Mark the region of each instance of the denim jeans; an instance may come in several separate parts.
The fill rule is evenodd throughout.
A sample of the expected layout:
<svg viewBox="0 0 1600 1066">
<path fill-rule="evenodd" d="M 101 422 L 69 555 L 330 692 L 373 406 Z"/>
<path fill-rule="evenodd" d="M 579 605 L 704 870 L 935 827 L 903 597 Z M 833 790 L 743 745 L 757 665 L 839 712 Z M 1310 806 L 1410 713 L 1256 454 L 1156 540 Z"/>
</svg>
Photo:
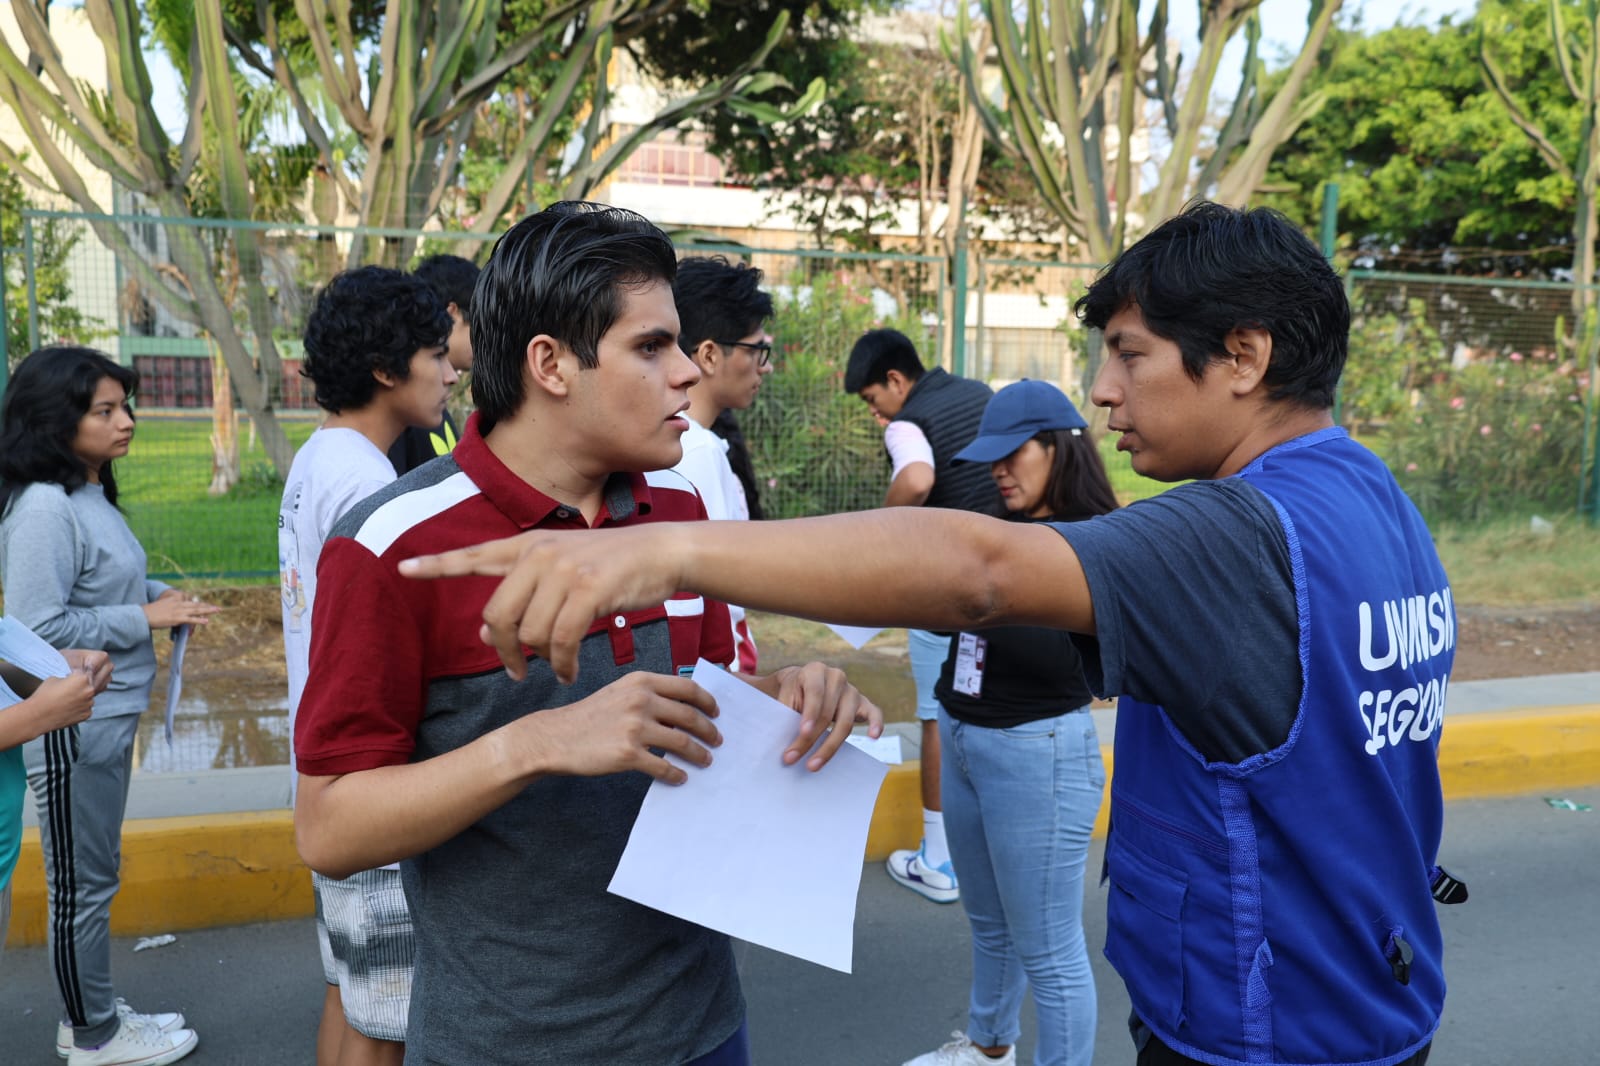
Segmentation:
<svg viewBox="0 0 1600 1066">
<path fill-rule="evenodd" d="M 967 1037 L 980 1046 L 1013 1045 L 1020 1035 L 1019 1018 L 1024 990 L 1031 986 L 1039 1028 L 1035 1058 L 1037 1066 L 1090 1066 L 1094 1047 L 1097 1001 L 1083 929 L 1084 879 L 1089 840 L 1106 778 L 1093 717 L 1082 711 L 1009 728 L 989 728 L 960 722 L 940 713 L 944 814 L 949 845 L 973 939 L 973 976 Z"/>
</svg>

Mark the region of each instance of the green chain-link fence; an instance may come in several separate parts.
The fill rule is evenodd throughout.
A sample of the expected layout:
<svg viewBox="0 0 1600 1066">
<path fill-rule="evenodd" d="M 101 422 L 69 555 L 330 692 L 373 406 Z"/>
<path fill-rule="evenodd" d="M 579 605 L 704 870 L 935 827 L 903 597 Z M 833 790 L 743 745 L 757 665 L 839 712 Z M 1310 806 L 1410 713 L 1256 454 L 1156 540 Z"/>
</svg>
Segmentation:
<svg viewBox="0 0 1600 1066">
<path fill-rule="evenodd" d="M 139 437 L 118 472 L 127 514 L 158 572 L 195 576 L 264 577 L 274 573 L 278 480 L 269 453 L 269 432 L 244 413 L 213 339 L 161 287 L 186 288 L 169 254 L 174 234 L 200 236 L 218 270 L 217 284 L 248 357 L 273 394 L 274 419 L 291 450 L 311 433 L 319 415 L 298 369 L 304 318 L 316 288 L 353 258 L 408 263 L 418 255 L 447 250 L 482 260 L 490 238 L 459 234 L 398 232 L 308 226 L 28 212 L 21 241 L 4 250 L 10 363 L 41 344 L 68 341 L 101 347 L 141 372 Z M 1584 442 L 1594 435 L 1593 353 L 1570 349 L 1570 285 L 1357 273 L 1348 276 L 1355 322 L 1339 418 L 1389 460 L 1409 491 L 1432 516 L 1479 518 L 1508 511 L 1569 512 L 1596 507 Z M 1070 310 L 1095 274 L 1093 266 L 1000 259 L 974 260 L 965 294 L 952 290 L 939 257 L 726 247 L 686 248 L 685 255 L 725 254 L 760 266 L 776 299 L 777 370 L 742 420 L 768 516 L 785 517 L 873 507 L 881 501 L 889 475 L 878 428 L 861 402 L 842 393 L 843 363 L 857 335 L 880 324 L 899 328 L 915 339 L 926 359 L 998 386 L 1024 377 L 1054 381 L 1086 407 L 1085 359 L 1092 341 Z M 1114 486 L 1125 500 L 1160 490 L 1107 451 Z M 113 226 L 141 261 L 134 270 L 108 251 L 90 225 Z M 241 233 L 258 246 L 260 286 L 246 285 L 236 265 Z M 213 494 L 217 455 L 236 447 L 238 480 L 226 493 Z M 54 256 L 59 284 L 43 295 L 35 290 L 33 266 Z M 953 324 L 963 317 L 965 334 L 957 344 Z"/>
</svg>

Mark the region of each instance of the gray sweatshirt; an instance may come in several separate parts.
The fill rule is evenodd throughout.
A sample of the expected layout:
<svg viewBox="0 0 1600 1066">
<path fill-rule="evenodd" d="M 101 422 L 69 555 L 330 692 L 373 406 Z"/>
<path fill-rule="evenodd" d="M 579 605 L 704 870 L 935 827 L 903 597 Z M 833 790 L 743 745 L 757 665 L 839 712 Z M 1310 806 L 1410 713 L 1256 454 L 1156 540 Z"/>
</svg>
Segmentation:
<svg viewBox="0 0 1600 1066">
<path fill-rule="evenodd" d="M 106 500 L 102 486 L 88 483 L 68 495 L 58 483 L 33 483 L 14 497 L 0 523 L 0 579 L 6 614 L 31 629 L 54 647 L 105 650 L 110 656 L 114 669 L 108 689 L 95 700 L 93 718 L 141 713 L 148 705 L 156 664 L 152 633 L 142 608 L 169 587 L 146 578 L 146 555 L 120 512 Z"/>
</svg>

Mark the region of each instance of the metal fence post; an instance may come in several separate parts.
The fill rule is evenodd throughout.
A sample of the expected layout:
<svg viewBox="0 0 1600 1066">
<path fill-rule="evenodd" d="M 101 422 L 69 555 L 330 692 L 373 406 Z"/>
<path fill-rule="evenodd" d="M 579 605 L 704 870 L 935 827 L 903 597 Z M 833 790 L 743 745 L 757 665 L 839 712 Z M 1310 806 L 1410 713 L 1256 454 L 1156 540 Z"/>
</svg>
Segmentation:
<svg viewBox="0 0 1600 1066">
<path fill-rule="evenodd" d="M 1337 214 L 1339 195 L 1339 183 L 1329 181 L 1324 187 L 1321 219 L 1320 244 L 1323 255 L 1331 261 L 1334 255 L 1337 235 Z"/>
<path fill-rule="evenodd" d="M 964 220 L 956 234 L 952 306 L 952 373 L 956 376 L 964 376 L 966 347 L 966 311 L 968 284 L 968 238 Z"/>
<path fill-rule="evenodd" d="M 34 265 L 35 261 L 35 247 L 33 219 L 25 213 L 23 217 L 24 237 L 24 274 L 27 293 L 29 336 L 30 351 L 36 351 L 41 347 L 37 294 Z"/>
<path fill-rule="evenodd" d="M 0 349 L 0 395 L 4 392 L 9 382 L 9 348 L 8 343 L 9 319 L 6 315 L 7 282 L 5 257 L 19 249 L 7 248 L 0 241 L 0 321 Z"/>
</svg>

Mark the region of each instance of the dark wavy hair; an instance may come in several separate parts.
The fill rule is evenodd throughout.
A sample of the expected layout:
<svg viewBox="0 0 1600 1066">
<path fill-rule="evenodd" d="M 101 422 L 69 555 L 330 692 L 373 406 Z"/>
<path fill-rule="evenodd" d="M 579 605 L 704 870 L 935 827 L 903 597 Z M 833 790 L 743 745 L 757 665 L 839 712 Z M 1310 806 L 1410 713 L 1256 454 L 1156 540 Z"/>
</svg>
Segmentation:
<svg viewBox="0 0 1600 1066">
<path fill-rule="evenodd" d="M 1116 509 L 1118 503 L 1095 441 L 1086 431 L 1048 430 L 1037 434 L 1032 439 L 1051 449 L 1051 466 L 1043 500 L 1052 518 L 1065 521 L 1078 520 L 1108 513 Z"/>
<path fill-rule="evenodd" d="M 545 333 L 566 345 L 586 369 L 598 366 L 598 344 L 624 311 L 624 291 L 676 279 L 677 259 L 672 243 L 663 231 L 636 212 L 591 202 L 562 201 L 520 221 L 498 240 L 474 291 L 472 329 L 474 354 L 472 393 L 483 434 L 519 410 L 525 399 L 524 362 L 529 341 Z"/>
<path fill-rule="evenodd" d="M 1268 208 L 1237 209 L 1199 200 L 1127 249 L 1103 270 L 1074 308 L 1083 323 L 1098 329 L 1124 308 L 1136 305 L 1150 331 L 1178 345 L 1187 374 L 1199 381 L 1209 363 L 1223 355 L 1226 334 L 1237 327 L 1265 329 L 1272 337 L 1271 359 L 1263 380 L 1269 398 L 1316 410 L 1331 408 L 1347 354 L 1351 310 L 1340 278 L 1317 247 L 1283 215 Z"/>
<path fill-rule="evenodd" d="M 897 330 L 884 328 L 869 331 L 857 340 L 848 358 L 844 380 L 845 392 L 852 395 L 858 394 L 866 387 L 886 384 L 889 371 L 897 370 L 909 381 L 916 381 L 923 375 L 925 369 L 910 338 Z"/>
<path fill-rule="evenodd" d="M 705 257 L 691 257 L 680 260 L 673 288 L 676 307 L 680 321 L 679 344 L 683 351 L 692 354 L 703 340 L 734 341 L 755 333 L 774 312 L 772 296 L 760 288 L 763 272 L 752 266 L 732 263 L 721 255 Z"/>
<path fill-rule="evenodd" d="M 120 383 L 131 401 L 140 381 L 138 371 L 115 362 L 107 353 L 86 347 L 62 346 L 41 348 L 24 358 L 12 372 L 0 410 L 0 514 L 4 513 L 14 496 L 35 482 L 56 483 L 69 494 L 88 482 L 88 467 L 72 448 L 81 421 L 88 412 L 100 382 L 108 377 Z M 107 501 L 116 505 L 118 491 L 111 461 L 100 467 L 99 478 Z"/>
<path fill-rule="evenodd" d="M 369 265 L 339 273 L 318 294 L 304 331 L 304 358 L 300 373 L 314 382 L 317 405 L 336 414 L 346 409 L 359 410 L 373 400 L 378 384 L 373 372 L 382 370 L 401 382 L 409 377 L 411 360 L 419 350 L 445 347 L 453 325 L 444 304 L 426 281 L 393 269 Z"/>
</svg>

